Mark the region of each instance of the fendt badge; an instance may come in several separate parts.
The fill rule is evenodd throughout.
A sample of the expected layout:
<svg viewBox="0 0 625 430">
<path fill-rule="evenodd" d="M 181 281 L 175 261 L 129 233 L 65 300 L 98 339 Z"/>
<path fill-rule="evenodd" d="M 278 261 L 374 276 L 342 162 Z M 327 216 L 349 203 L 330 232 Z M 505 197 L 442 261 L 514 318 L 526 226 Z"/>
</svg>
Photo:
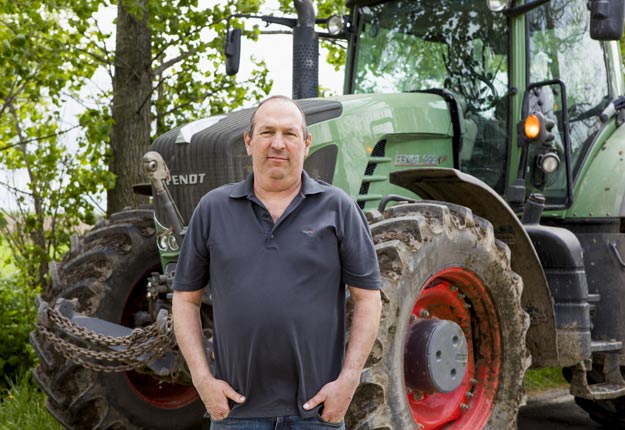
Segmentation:
<svg viewBox="0 0 625 430">
<path fill-rule="evenodd" d="M 399 166 L 431 166 L 440 164 L 446 161 L 447 157 L 446 155 L 434 154 L 396 154 L 394 160 L 394 165 Z"/>
<path fill-rule="evenodd" d="M 171 179 L 167 181 L 167 185 L 187 185 L 202 184 L 206 175 L 204 172 L 199 174 L 189 174 L 171 175 Z"/>
</svg>

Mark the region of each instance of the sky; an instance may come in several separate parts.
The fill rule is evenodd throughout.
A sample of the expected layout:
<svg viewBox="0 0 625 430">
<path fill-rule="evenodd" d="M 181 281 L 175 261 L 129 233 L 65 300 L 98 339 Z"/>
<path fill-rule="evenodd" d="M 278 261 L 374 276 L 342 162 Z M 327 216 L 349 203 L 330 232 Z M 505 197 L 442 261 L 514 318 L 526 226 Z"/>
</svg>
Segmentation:
<svg viewBox="0 0 625 430">
<path fill-rule="evenodd" d="M 251 63 L 247 61 L 251 55 L 265 60 L 270 77 L 274 82 L 270 95 L 283 95 L 292 96 L 292 36 L 284 34 L 260 35 L 258 42 L 242 39 L 240 72 L 237 76 L 237 80 L 243 80 L 249 75 Z M 325 62 L 326 52 L 320 47 L 319 68 L 319 85 L 329 89 L 335 94 L 343 94 L 343 68 L 336 72 L 333 67 Z M 259 24 L 261 31 L 287 30 L 285 26 L 273 25 L 266 27 L 260 20 L 249 20 L 249 25 Z M 275 7 L 270 7 L 277 2 L 271 0 L 266 2 L 270 6 L 263 9 L 262 13 L 283 16 Z"/>
<path fill-rule="evenodd" d="M 292 37 L 288 35 L 266 35 L 260 37 L 258 42 L 243 40 L 241 54 L 241 68 L 237 78 L 243 80 L 249 73 L 251 63 L 245 60 L 251 55 L 255 55 L 265 60 L 270 77 L 274 82 L 270 95 L 280 94 L 292 97 Z M 325 62 L 326 52 L 320 48 L 319 69 L 319 85 L 329 89 L 335 94 L 340 95 L 343 91 L 343 68 L 338 72 L 330 65 Z"/>
</svg>

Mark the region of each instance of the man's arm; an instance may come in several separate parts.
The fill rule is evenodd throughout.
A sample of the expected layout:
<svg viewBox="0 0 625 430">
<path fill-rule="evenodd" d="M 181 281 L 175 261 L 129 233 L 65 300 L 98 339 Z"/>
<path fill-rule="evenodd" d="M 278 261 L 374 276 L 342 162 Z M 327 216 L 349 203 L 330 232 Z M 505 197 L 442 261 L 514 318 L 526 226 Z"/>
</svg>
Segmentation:
<svg viewBox="0 0 625 430">
<path fill-rule="evenodd" d="M 174 329 L 178 345 L 188 366 L 191 373 L 193 383 L 209 414 L 215 419 L 223 419 L 227 417 L 230 411 L 228 398 L 238 403 L 243 403 L 246 399 L 234 390 L 227 382 L 215 378 L 211 373 L 204 348 L 200 312 L 203 290 L 195 291 L 174 291 L 172 314 L 173 312 Z"/>
<path fill-rule="evenodd" d="M 312 398 L 304 404 L 304 409 L 309 410 L 322 403 L 324 404 L 322 419 L 329 422 L 337 422 L 342 421 L 360 381 L 360 376 L 372 347 L 378 332 L 381 310 L 380 290 L 369 290 L 349 286 L 353 304 L 353 310 L 349 341 L 341 373 L 337 379 L 327 384 Z"/>
</svg>

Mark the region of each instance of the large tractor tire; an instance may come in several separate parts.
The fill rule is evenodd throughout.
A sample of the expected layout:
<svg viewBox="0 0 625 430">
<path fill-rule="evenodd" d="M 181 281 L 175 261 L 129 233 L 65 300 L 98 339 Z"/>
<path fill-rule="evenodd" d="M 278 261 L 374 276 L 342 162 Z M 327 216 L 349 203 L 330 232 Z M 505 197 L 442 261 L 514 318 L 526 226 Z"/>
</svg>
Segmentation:
<svg viewBox="0 0 625 430">
<path fill-rule="evenodd" d="M 39 332 L 31 333 L 31 342 L 40 358 L 40 363 L 34 373 L 37 382 L 47 394 L 46 408 L 66 429 L 85 430 L 144 430 L 201 429 L 209 423 L 203 418 L 204 408 L 193 386 L 162 382 L 148 375 L 132 371 L 117 373 L 98 372 L 74 363 L 62 355 Z M 129 210 L 114 215 L 80 239 L 73 241 L 71 250 L 62 262 L 51 264 L 51 288 L 45 292 L 44 299 L 53 306 L 57 298 L 77 299 L 76 311 L 129 327 L 135 327 L 136 317 L 145 311 L 147 279 L 151 273 L 161 271 L 152 210 Z"/>
<path fill-rule="evenodd" d="M 379 333 L 367 362 L 346 419 L 347 428 L 351 430 L 434 430 L 439 429 L 468 430 L 489 429 L 496 430 L 515 429 L 518 409 L 523 399 L 523 377 L 531 361 L 524 342 L 530 319 L 521 306 L 522 280 L 510 267 L 510 252 L 507 246 L 495 238 L 492 225 L 466 208 L 444 203 L 424 202 L 396 206 L 384 212 L 384 218 L 370 225 L 381 268 L 383 311 Z M 454 342 L 464 334 L 466 341 L 464 358 L 466 365 L 463 376 L 453 381 L 456 369 L 445 375 L 434 375 L 445 382 L 454 382 L 455 388 L 439 391 L 411 390 L 407 375 L 419 364 L 415 358 L 421 358 L 421 370 L 428 357 L 421 357 L 429 330 L 421 331 L 421 327 L 442 326 L 459 327 Z M 411 327 L 418 323 L 417 335 L 413 337 Z"/>
</svg>

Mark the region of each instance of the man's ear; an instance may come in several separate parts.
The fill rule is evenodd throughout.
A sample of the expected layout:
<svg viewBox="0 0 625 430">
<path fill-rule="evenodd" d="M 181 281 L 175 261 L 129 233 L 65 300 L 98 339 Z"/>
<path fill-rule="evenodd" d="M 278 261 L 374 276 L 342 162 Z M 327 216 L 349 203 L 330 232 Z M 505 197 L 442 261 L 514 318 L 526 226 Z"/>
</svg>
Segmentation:
<svg viewBox="0 0 625 430">
<path fill-rule="evenodd" d="M 310 146 L 312 142 L 312 134 L 311 136 L 310 132 L 305 140 L 305 148 L 304 155 L 307 156 L 309 152 Z"/>
<path fill-rule="evenodd" d="M 245 131 L 244 134 L 244 139 L 247 155 L 250 156 L 252 155 L 251 141 L 251 137 L 249 135 L 247 131 Z"/>
</svg>

